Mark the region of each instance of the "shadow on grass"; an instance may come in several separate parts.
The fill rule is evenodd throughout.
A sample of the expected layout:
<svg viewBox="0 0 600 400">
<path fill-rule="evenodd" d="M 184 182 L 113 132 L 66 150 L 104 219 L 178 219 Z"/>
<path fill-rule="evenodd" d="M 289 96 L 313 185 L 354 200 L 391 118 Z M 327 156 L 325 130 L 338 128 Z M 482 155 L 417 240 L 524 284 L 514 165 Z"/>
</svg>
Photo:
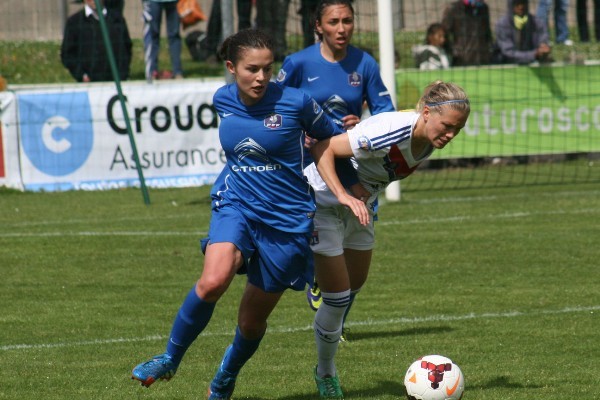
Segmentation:
<svg viewBox="0 0 600 400">
<path fill-rule="evenodd" d="M 399 398 L 404 398 L 405 396 L 404 385 L 398 381 L 379 381 L 376 386 L 360 390 L 344 391 L 344 399 L 359 398 L 368 398 L 375 399 L 382 396 L 393 396 Z M 296 400 L 319 399 L 318 393 L 312 392 L 311 393 L 291 395 L 290 396 L 278 397 L 279 400 Z M 249 397 L 245 400 L 261 400 L 260 398 L 254 397 Z"/>
<path fill-rule="evenodd" d="M 405 398 L 405 391 L 404 386 L 401 381 L 378 381 L 376 386 L 360 390 L 344 391 L 344 399 L 359 398 L 369 398 L 374 399 L 385 396 L 393 396 L 399 398 Z M 487 390 L 496 388 L 515 389 L 534 389 L 541 388 L 541 385 L 529 384 L 525 384 L 513 381 L 507 376 L 499 376 L 492 379 L 488 382 L 480 385 L 468 386 L 467 390 L 471 391 L 482 390 Z M 320 397 L 315 393 L 307 393 L 305 394 L 299 394 L 288 396 L 278 397 L 279 400 L 298 400 L 317 399 Z M 260 400 L 259 398 L 251 397 L 246 400 Z"/>
<path fill-rule="evenodd" d="M 542 385 L 530 383 L 524 384 L 520 382 L 515 381 L 511 381 L 511 378 L 506 376 L 499 376 L 492 379 L 486 383 L 471 386 L 470 384 L 468 387 L 469 390 L 484 390 L 496 388 L 517 389 L 533 389 L 542 388 Z"/>
<path fill-rule="evenodd" d="M 355 341 L 373 339 L 379 339 L 389 337 L 395 337 L 419 335 L 444 333 L 451 332 L 453 329 L 447 326 L 440 326 L 436 327 L 427 327 L 415 328 L 382 332 L 357 332 L 352 327 L 347 335 L 349 343 Z"/>
</svg>

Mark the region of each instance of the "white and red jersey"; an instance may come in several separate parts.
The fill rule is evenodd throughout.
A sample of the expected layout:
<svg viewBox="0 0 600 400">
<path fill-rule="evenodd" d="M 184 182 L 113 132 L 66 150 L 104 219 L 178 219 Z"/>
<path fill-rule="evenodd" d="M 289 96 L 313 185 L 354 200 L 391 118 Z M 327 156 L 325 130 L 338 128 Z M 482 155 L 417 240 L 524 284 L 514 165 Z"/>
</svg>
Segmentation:
<svg viewBox="0 0 600 400">
<path fill-rule="evenodd" d="M 385 112 L 370 117 L 362 121 L 346 133 L 354 155 L 353 162 L 356 168 L 360 183 L 372 194 L 374 198 L 388 186 L 390 182 L 406 178 L 425 160 L 433 153 L 433 146 L 427 147 L 422 154 L 413 155 L 411 149 L 414 128 L 420 114 L 413 111 L 402 111 L 398 112 Z M 316 191 L 324 191 L 328 190 L 317 171 L 316 167 L 313 163 L 304 171 L 311 185 Z"/>
</svg>

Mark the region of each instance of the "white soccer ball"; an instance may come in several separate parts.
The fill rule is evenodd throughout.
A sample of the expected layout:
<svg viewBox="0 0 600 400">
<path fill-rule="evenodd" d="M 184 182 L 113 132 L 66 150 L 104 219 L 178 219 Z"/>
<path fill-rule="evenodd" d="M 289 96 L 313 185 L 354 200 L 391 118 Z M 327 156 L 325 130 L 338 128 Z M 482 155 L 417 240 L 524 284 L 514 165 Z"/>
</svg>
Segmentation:
<svg viewBox="0 0 600 400">
<path fill-rule="evenodd" d="M 410 400 L 461 400 L 464 390 L 464 377 L 459 367 L 448 358 L 440 355 L 427 355 L 414 362 L 408 369 L 405 376 L 404 381 L 407 397 Z"/>
</svg>

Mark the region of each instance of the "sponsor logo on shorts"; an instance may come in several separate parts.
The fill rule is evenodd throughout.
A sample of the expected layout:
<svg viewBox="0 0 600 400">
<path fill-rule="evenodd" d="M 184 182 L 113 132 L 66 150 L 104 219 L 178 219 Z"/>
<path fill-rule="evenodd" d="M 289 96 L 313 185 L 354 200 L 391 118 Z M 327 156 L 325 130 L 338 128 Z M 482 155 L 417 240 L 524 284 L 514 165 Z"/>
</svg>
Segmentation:
<svg viewBox="0 0 600 400">
<path fill-rule="evenodd" d="M 361 136 L 357 139 L 359 148 L 360 148 L 364 150 L 371 150 L 372 146 L 371 142 L 369 138 L 365 136 Z"/>
<path fill-rule="evenodd" d="M 312 234 L 311 238 L 310 243 L 311 246 L 319 244 L 319 235 L 318 231 L 313 231 Z"/>
</svg>

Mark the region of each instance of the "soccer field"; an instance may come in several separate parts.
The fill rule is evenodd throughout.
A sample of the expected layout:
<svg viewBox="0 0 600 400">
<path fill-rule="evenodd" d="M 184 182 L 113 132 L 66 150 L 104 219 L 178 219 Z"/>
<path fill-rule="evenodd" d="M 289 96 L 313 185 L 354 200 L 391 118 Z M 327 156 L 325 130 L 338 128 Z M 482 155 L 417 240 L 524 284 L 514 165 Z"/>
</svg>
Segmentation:
<svg viewBox="0 0 600 400">
<path fill-rule="evenodd" d="M 377 242 L 370 277 L 353 307 L 348 320 L 350 342 L 341 344 L 337 364 L 346 399 L 396 399 L 404 397 L 402 382 L 406 368 L 420 355 L 445 354 L 460 366 L 467 382 L 463 400 L 596 399 L 600 396 L 596 364 L 600 357 L 600 247 L 600 189 L 597 184 L 560 185 L 500 188 L 404 191 L 400 203 L 382 204 L 376 228 Z M 0 304 L 0 399 L 203 399 L 224 350 L 233 337 L 237 305 L 245 279 L 239 276 L 219 303 L 209 327 L 192 346 L 174 379 L 167 383 L 160 382 L 147 389 L 130 380 L 131 367 L 162 351 L 176 311 L 202 269 L 198 240 L 206 234 L 210 213 L 208 188 L 151 190 L 152 205 L 145 206 L 138 191 L 27 193 L 0 190 Z M 259 350 L 241 372 L 233 398 L 295 400 L 317 398 L 311 370 L 317 361 L 311 325 L 313 315 L 302 292 L 287 292 L 271 317 L 269 329 Z"/>
</svg>

